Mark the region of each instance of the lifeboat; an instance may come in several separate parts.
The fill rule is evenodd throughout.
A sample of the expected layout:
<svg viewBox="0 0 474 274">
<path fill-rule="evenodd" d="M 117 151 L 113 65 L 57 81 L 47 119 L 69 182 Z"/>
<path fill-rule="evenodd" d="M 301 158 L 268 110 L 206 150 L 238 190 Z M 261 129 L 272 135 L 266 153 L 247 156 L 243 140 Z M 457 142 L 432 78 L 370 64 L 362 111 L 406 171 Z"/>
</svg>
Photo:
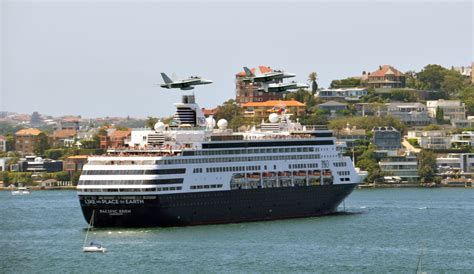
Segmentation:
<svg viewBox="0 0 474 274">
<path fill-rule="evenodd" d="M 293 176 L 296 178 L 305 178 L 306 176 L 306 172 L 304 171 L 295 171 L 294 173 L 293 171 Z"/>
<path fill-rule="evenodd" d="M 326 170 L 323 172 L 323 176 L 328 177 L 332 176 L 332 174 L 330 170 Z"/>
<path fill-rule="evenodd" d="M 281 178 L 289 177 L 291 176 L 291 172 L 287 171 L 283 171 L 285 172 L 278 172 L 278 176 Z"/>
<path fill-rule="evenodd" d="M 263 177 L 266 178 L 272 178 L 276 175 L 274 173 L 270 172 L 265 172 L 264 174 L 263 172 Z"/>
<path fill-rule="evenodd" d="M 260 174 L 258 173 L 253 173 L 251 174 L 250 174 L 246 177 L 250 180 L 255 181 L 259 181 L 260 179 Z"/>
</svg>

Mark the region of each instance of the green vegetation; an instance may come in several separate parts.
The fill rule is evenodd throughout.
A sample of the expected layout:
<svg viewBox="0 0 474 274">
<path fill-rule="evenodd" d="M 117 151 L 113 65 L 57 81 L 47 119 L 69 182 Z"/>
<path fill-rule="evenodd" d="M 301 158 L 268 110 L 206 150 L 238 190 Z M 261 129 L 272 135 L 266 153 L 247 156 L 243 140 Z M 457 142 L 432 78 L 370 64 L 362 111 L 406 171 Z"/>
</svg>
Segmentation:
<svg viewBox="0 0 474 274">
<path fill-rule="evenodd" d="M 361 143 L 359 143 L 354 149 L 354 154 L 356 157 L 356 166 L 363 170 L 368 171 L 368 175 L 365 180 L 367 182 L 376 182 L 382 179 L 384 175 L 380 168 L 375 152 L 375 146 Z"/>
<path fill-rule="evenodd" d="M 233 99 L 231 99 L 223 103 L 223 105 L 218 106 L 216 111 L 215 118 L 217 121 L 221 119 L 224 119 L 228 121 L 228 128 L 230 128 L 234 130 L 237 130 L 240 126 L 244 125 L 245 120 L 243 116 L 243 111 Z"/>
<path fill-rule="evenodd" d="M 423 182 L 432 182 L 435 176 L 436 170 L 436 155 L 434 152 L 427 150 L 422 150 L 418 155 L 418 160 L 419 164 L 418 168 L 418 174 Z"/>
<path fill-rule="evenodd" d="M 54 149 L 49 149 L 45 151 L 44 156 L 47 158 L 55 160 L 63 160 L 70 156 L 77 155 L 100 155 L 106 152 L 102 149 L 96 148 L 80 148 L 82 149 L 74 148 L 52 148 Z"/>
<path fill-rule="evenodd" d="M 444 113 L 443 109 L 442 109 L 438 106 L 436 109 L 436 120 L 438 123 L 442 123 L 444 120 Z"/>
<path fill-rule="evenodd" d="M 407 142 L 410 144 L 414 147 L 416 148 L 420 148 L 420 146 L 418 142 L 418 139 L 416 138 L 409 138 L 408 137 Z"/>
<path fill-rule="evenodd" d="M 330 88 L 341 88 L 360 87 L 361 85 L 361 80 L 360 78 L 350 77 L 351 78 L 347 78 L 338 80 L 333 80 L 330 85 Z"/>
<path fill-rule="evenodd" d="M 459 72 L 449 69 L 447 69 L 439 65 L 431 64 L 424 67 L 423 70 L 417 73 L 411 73 L 407 75 L 407 82 L 406 80 L 407 87 L 418 89 L 424 89 L 440 91 L 445 92 L 448 97 L 452 98 L 456 98 L 462 90 L 469 86 L 469 80 L 463 77 Z"/>
<path fill-rule="evenodd" d="M 41 132 L 37 137 L 37 140 L 35 144 L 34 145 L 34 153 L 37 155 L 44 155 L 44 152 L 48 149 L 50 148 L 48 137 L 45 132 Z"/>
<path fill-rule="evenodd" d="M 19 130 L 23 128 L 25 128 L 25 126 L 21 125 L 16 125 L 14 126 L 8 123 L 4 122 L 0 122 L 0 135 L 13 134 Z"/>
<path fill-rule="evenodd" d="M 431 124 L 426 126 L 422 129 L 425 131 L 431 131 L 440 130 L 442 129 L 439 125 Z"/>
<path fill-rule="evenodd" d="M 312 95 L 314 96 L 318 89 L 317 78 L 317 73 L 315 72 L 311 72 L 308 77 L 308 82 L 309 80 Z"/>
<path fill-rule="evenodd" d="M 158 122 L 159 119 L 155 117 L 148 116 L 146 123 L 146 126 L 151 129 L 154 129 L 154 125 Z"/>
<path fill-rule="evenodd" d="M 417 102 L 420 100 L 418 95 L 412 91 L 404 89 L 393 89 L 390 94 L 387 94 L 388 99 L 393 101 L 412 102 Z"/>
<path fill-rule="evenodd" d="M 465 103 L 467 112 L 468 112 L 468 115 L 474 115 L 474 85 L 470 84 L 472 85 L 468 86 L 461 90 L 460 94 L 459 92 L 459 97 L 461 101 Z"/>
<path fill-rule="evenodd" d="M 32 173 L 30 172 L 12 172 L 2 171 L 4 172 L 0 172 L 0 179 L 3 181 L 4 185 L 8 186 L 10 184 L 22 184 L 26 185 L 27 184 L 31 184 L 33 180 L 32 179 Z"/>
</svg>

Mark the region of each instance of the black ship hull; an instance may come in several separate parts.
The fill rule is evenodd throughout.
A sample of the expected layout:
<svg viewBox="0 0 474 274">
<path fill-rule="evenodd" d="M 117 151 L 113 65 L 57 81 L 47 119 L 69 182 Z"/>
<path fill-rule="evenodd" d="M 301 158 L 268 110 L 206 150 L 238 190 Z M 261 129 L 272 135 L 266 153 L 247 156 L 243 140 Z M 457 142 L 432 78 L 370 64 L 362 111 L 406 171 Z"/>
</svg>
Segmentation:
<svg viewBox="0 0 474 274">
<path fill-rule="evenodd" d="M 162 195 L 141 195 L 125 196 L 117 195 L 113 196 L 87 195 L 80 194 L 79 199 L 86 222 L 90 222 L 92 216 L 94 216 L 93 225 L 97 227 L 135 227 L 158 226 L 163 227 L 242 222 L 318 216 L 334 213 L 339 205 L 353 190 L 357 184 L 339 184 L 333 185 L 289 187 L 204 192 Z"/>
</svg>

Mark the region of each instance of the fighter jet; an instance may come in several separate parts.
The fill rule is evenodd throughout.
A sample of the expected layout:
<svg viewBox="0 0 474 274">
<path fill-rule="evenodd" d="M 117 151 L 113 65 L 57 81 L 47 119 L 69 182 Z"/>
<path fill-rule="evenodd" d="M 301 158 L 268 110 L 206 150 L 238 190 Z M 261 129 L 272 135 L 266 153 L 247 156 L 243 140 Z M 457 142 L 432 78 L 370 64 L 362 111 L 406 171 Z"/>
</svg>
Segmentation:
<svg viewBox="0 0 474 274">
<path fill-rule="evenodd" d="M 308 88 L 309 86 L 305 84 L 298 83 L 293 81 L 294 82 L 284 83 L 272 83 L 268 84 L 262 83 L 262 87 L 258 89 L 265 92 L 284 92 L 302 88 Z"/>
<path fill-rule="evenodd" d="M 255 73 L 251 73 L 253 72 L 247 67 L 243 67 L 246 74 L 246 78 L 243 79 L 243 81 L 252 82 L 261 82 L 265 83 L 272 82 L 279 79 L 295 77 L 297 75 L 295 74 L 286 72 L 279 70 L 274 70 L 270 72 L 264 73 L 263 74 L 258 66 L 255 69 Z"/>
<path fill-rule="evenodd" d="M 164 83 L 164 84 L 159 85 L 163 88 L 171 89 L 172 88 L 178 88 L 182 90 L 189 90 L 194 89 L 194 85 L 199 85 L 210 84 L 214 82 L 197 76 L 192 76 L 186 79 L 177 80 L 173 80 L 166 75 L 165 73 L 161 73 Z"/>
</svg>

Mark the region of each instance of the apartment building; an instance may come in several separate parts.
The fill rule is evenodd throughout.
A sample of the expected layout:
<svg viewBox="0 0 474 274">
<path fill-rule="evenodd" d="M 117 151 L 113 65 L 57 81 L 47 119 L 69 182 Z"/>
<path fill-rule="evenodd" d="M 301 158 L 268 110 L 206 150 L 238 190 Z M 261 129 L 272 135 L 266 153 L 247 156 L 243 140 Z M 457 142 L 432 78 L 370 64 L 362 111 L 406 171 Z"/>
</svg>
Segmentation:
<svg viewBox="0 0 474 274">
<path fill-rule="evenodd" d="M 400 119 L 401 121 L 410 126 L 425 126 L 431 124 L 433 119 L 428 115 L 427 107 L 421 103 L 411 103 L 397 102 L 387 103 L 387 114 L 389 114 Z"/>
<path fill-rule="evenodd" d="M 426 131 L 415 130 L 407 132 L 407 139 L 416 139 L 421 148 L 428 149 L 447 149 L 451 148 L 451 140 L 452 138 L 451 133 L 444 130 L 436 130 Z"/>
<path fill-rule="evenodd" d="M 439 100 L 431 100 L 427 101 L 427 105 L 429 116 L 436 119 L 436 114 L 438 107 L 443 111 L 444 117 L 445 120 L 449 120 L 458 119 L 462 120 L 466 119 L 466 111 L 465 104 L 458 100 L 445 100 L 441 99 Z"/>
</svg>

